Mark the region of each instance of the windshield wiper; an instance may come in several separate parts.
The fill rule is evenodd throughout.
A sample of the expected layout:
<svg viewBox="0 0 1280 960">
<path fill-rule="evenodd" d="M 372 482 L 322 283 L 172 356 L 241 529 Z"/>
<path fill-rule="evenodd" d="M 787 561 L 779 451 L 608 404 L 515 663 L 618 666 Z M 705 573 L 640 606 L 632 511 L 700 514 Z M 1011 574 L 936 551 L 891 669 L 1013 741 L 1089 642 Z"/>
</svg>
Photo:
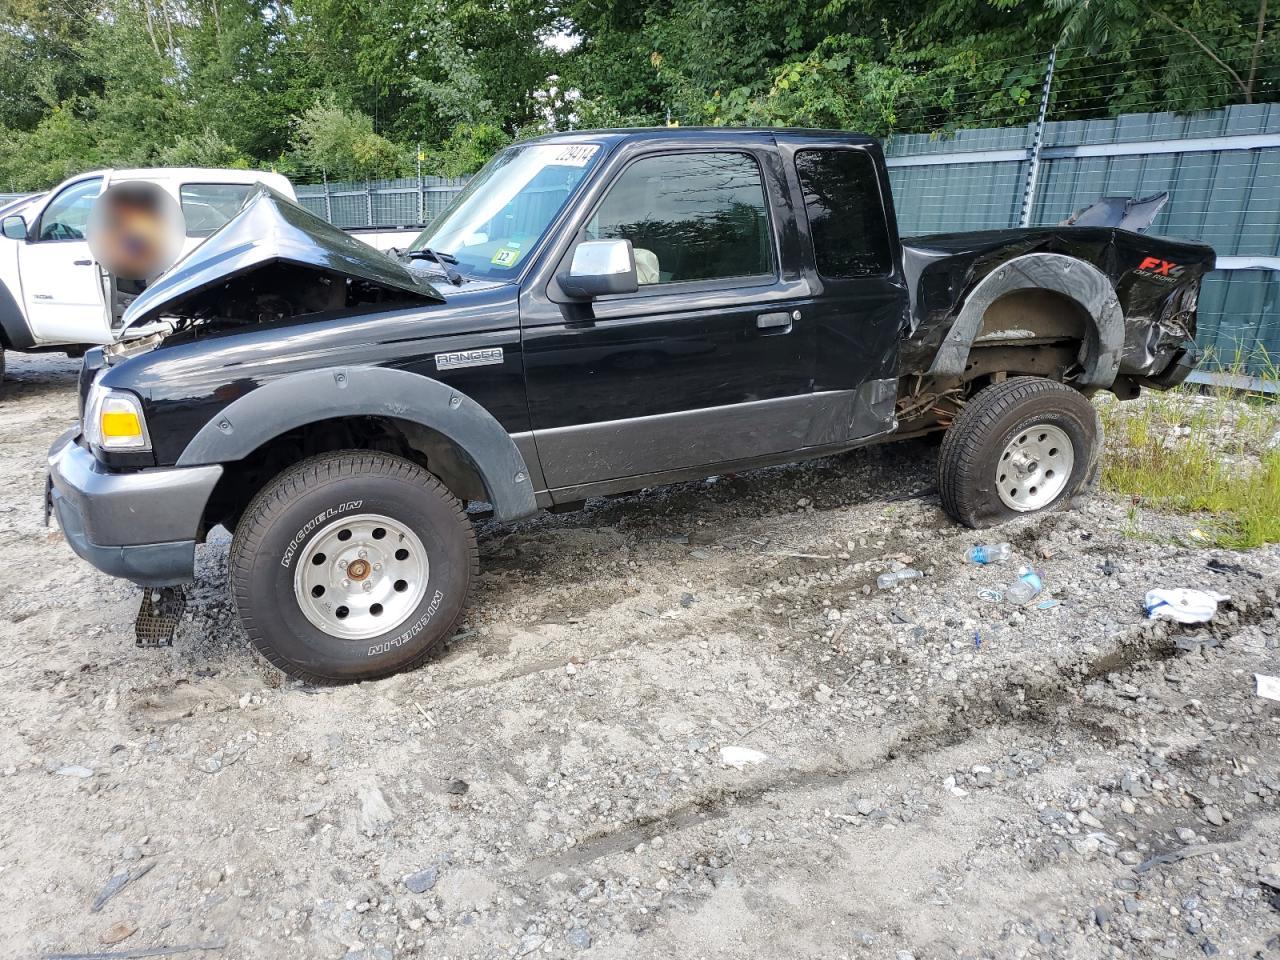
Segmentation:
<svg viewBox="0 0 1280 960">
<path fill-rule="evenodd" d="M 424 247 L 416 250 L 407 251 L 403 256 L 412 260 L 430 260 L 440 267 L 445 276 L 453 285 L 458 286 L 463 285 L 464 279 L 460 273 L 450 265 L 459 262 L 453 255 Z"/>
</svg>

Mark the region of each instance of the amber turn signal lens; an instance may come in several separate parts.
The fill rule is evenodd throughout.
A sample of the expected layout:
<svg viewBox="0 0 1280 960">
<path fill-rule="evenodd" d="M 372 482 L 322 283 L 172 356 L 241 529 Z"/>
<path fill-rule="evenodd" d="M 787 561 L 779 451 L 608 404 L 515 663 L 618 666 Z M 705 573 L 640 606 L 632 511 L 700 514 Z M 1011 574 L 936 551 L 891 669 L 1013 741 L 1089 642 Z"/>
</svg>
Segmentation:
<svg viewBox="0 0 1280 960">
<path fill-rule="evenodd" d="M 124 438 L 141 437 L 143 433 L 137 414 L 131 411 L 103 411 L 101 418 L 102 434 L 104 438 Z"/>
</svg>

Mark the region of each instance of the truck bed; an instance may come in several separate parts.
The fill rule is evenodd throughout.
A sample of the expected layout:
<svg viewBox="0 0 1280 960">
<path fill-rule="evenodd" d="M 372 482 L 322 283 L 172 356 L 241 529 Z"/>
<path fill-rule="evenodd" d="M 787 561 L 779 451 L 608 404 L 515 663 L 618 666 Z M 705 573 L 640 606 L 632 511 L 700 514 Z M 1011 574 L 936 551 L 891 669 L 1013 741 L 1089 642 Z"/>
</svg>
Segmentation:
<svg viewBox="0 0 1280 960">
<path fill-rule="evenodd" d="M 1194 366 L 1195 308 L 1200 279 L 1214 267 L 1215 255 L 1209 246 L 1146 235 L 1109 227 L 1056 226 L 917 236 L 903 239 L 903 265 L 910 295 L 910 318 L 902 352 L 903 375 L 935 374 L 959 315 L 981 283 L 998 269 L 1026 274 L 1026 285 L 1011 284 L 1009 298 L 996 298 L 972 342 L 974 347 L 1044 344 L 1089 334 L 1086 326 L 1081 330 L 1066 297 L 1052 292 L 1056 284 L 1078 296 L 1093 274 L 1082 271 L 1065 284 L 1053 275 L 1065 258 L 1094 267 L 1114 290 L 1124 327 L 1118 374 L 1150 386 L 1171 386 L 1174 365 Z M 1012 262 L 1036 254 L 1051 254 L 1052 258 L 1030 258 L 1022 268 Z M 1098 281 L 1098 296 L 1106 298 L 1113 295 Z M 1034 296 L 1025 287 L 1040 288 Z"/>
</svg>

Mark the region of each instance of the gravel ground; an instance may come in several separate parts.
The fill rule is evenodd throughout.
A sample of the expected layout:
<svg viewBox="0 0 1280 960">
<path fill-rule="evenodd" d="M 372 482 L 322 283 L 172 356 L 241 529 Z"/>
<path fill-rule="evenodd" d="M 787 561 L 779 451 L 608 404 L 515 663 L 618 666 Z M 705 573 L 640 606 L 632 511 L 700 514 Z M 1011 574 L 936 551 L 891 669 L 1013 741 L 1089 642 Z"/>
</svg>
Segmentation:
<svg viewBox="0 0 1280 960">
<path fill-rule="evenodd" d="M 199 579 L 172 650 L 137 651 L 131 637 L 138 592 L 75 561 L 59 534 L 40 525 L 44 450 L 74 417 L 74 362 L 14 356 L 0 415 L 0 531 L 12 587 L 0 595 L 0 868 L 4 958 L 203 946 L 209 958 L 594 957 L 1280 957 L 1280 704 L 1255 696 L 1253 673 L 1280 674 L 1280 549 L 1234 554 L 1200 546 L 1192 519 L 1144 514 L 1137 527 L 1125 504 L 1097 495 L 1064 512 L 1013 523 L 997 532 L 1016 548 L 1012 564 L 974 568 L 961 555 L 977 538 L 944 518 L 931 483 L 935 448 L 915 442 L 590 504 L 588 511 L 481 529 L 483 577 L 462 634 L 428 666 L 410 675 L 347 687 L 312 688 L 285 681 L 251 652 L 225 600 L 226 537 L 199 552 Z M 1140 599 L 1151 586 L 1206 586 L 1232 596 L 1208 628 L 1147 623 Z M 1026 610 L 981 600 L 979 591 L 1011 580 L 1018 562 L 1037 563 L 1058 606 Z M 875 575 L 903 563 L 926 576 L 894 591 L 876 590 Z"/>
</svg>

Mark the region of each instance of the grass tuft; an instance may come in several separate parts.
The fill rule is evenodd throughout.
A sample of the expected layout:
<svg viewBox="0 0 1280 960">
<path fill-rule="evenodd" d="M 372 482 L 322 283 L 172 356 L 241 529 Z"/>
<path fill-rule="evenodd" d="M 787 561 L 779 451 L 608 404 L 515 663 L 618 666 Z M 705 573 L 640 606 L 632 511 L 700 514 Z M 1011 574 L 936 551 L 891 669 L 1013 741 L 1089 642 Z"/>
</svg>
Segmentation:
<svg viewBox="0 0 1280 960">
<path fill-rule="evenodd" d="M 1138 400 L 1123 403 L 1112 400 L 1100 404 L 1108 448 L 1101 478 L 1103 490 L 1130 498 L 1136 506 L 1203 516 L 1202 527 L 1212 543 L 1237 550 L 1280 541 L 1280 396 L 1261 394 L 1244 396 L 1224 390 L 1206 394 L 1185 385 L 1167 393 L 1148 393 Z"/>
</svg>

